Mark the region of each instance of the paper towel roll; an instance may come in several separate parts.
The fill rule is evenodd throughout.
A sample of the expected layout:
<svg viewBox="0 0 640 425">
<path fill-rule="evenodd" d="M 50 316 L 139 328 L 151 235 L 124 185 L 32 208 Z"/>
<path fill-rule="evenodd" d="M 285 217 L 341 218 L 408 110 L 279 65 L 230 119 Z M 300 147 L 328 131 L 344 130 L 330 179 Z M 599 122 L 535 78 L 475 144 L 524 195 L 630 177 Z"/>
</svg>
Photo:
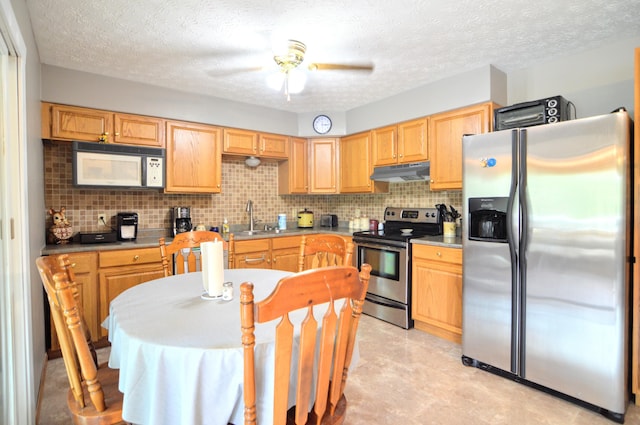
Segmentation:
<svg viewBox="0 0 640 425">
<path fill-rule="evenodd" d="M 201 243 L 201 257 L 202 267 L 203 285 L 205 290 L 209 296 L 214 297 L 222 296 L 224 275 L 223 260 L 223 242 L 219 241 L 215 241 L 211 242 L 205 242 Z"/>
</svg>

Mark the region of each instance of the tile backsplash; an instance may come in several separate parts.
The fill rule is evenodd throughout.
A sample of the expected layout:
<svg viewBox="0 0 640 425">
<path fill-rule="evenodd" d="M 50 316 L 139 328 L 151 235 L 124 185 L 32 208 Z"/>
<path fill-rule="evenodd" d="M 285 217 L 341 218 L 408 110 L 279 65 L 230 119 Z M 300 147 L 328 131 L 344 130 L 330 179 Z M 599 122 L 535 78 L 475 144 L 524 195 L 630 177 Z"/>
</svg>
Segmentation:
<svg viewBox="0 0 640 425">
<path fill-rule="evenodd" d="M 450 204 L 461 211 L 462 196 L 460 191 L 442 191 L 430 192 L 428 182 L 391 183 L 389 194 L 337 195 L 277 195 L 277 163 L 264 162 L 256 168 L 248 168 L 242 160 L 222 158 L 222 194 L 165 194 L 156 190 L 140 190 L 82 189 L 74 187 L 72 183 L 72 160 L 71 143 L 59 142 L 44 142 L 45 206 L 57 210 L 65 206 L 67 217 L 75 231 L 103 231 L 104 227 L 97 227 L 97 215 L 104 212 L 110 220 L 110 225 L 115 228 L 115 217 L 118 212 L 137 212 L 139 216 L 139 229 L 172 228 L 171 217 L 171 208 L 175 206 L 190 206 L 193 226 L 201 223 L 207 226 L 220 226 L 225 216 L 231 224 L 248 224 L 249 219 L 245 209 L 247 200 L 252 199 L 254 206 L 254 217 L 260 220 L 258 225 L 275 224 L 279 213 L 286 213 L 288 221 L 295 222 L 297 212 L 305 208 L 313 212 L 317 220 L 321 214 L 337 214 L 341 221 L 350 219 L 358 208 L 363 215 L 381 220 L 386 206 L 416 207 L 431 207 L 439 203 Z M 42 212 L 48 228 L 51 224 L 51 218 L 46 210 Z"/>
</svg>

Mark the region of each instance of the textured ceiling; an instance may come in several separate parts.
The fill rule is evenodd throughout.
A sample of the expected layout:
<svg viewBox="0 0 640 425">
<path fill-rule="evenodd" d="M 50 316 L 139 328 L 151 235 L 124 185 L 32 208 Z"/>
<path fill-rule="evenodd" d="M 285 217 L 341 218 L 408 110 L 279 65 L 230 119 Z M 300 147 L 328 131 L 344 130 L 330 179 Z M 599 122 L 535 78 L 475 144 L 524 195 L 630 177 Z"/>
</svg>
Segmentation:
<svg viewBox="0 0 640 425">
<path fill-rule="evenodd" d="M 346 111 L 452 75 L 491 64 L 506 72 L 526 67 L 537 62 L 601 46 L 614 40 L 640 36 L 640 0 L 451 0 L 447 1 L 367 0 L 141 0 L 27 0 L 41 63 L 295 112 Z M 265 81 L 274 70 L 248 70 L 273 63 L 270 45 L 272 36 L 297 39 L 307 44 L 307 61 L 350 64 L 374 63 L 374 72 L 328 71 L 308 73 L 306 89 L 287 101 L 283 93 L 268 88 Z"/>
</svg>

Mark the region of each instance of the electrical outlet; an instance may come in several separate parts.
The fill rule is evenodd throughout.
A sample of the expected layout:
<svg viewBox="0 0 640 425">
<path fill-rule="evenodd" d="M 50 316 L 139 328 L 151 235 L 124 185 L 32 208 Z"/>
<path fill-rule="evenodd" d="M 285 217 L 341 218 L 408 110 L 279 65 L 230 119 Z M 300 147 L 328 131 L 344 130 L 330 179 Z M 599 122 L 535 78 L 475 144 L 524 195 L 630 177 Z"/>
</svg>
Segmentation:
<svg viewBox="0 0 640 425">
<path fill-rule="evenodd" d="M 99 213 L 98 216 L 97 221 L 97 225 L 100 226 L 106 226 L 106 214 L 104 213 Z"/>
</svg>

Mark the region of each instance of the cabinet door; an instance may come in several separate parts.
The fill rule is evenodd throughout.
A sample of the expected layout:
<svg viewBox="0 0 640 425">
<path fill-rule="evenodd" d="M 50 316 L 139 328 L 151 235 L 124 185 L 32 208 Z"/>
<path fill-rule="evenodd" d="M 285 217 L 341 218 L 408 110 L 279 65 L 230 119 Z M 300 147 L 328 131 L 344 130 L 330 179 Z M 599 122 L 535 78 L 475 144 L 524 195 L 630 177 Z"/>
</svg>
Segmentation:
<svg viewBox="0 0 640 425">
<path fill-rule="evenodd" d="M 490 131 L 492 113 L 493 109 L 491 104 L 481 104 L 431 116 L 429 141 L 431 162 L 430 169 L 430 190 L 441 190 L 462 189 L 462 136 L 466 134 L 478 134 Z"/>
<path fill-rule="evenodd" d="M 370 132 L 365 132 L 342 138 L 340 142 L 340 193 L 368 193 L 372 192 L 372 182 L 370 178 L 372 171 Z"/>
<path fill-rule="evenodd" d="M 97 341 L 100 337 L 100 323 L 98 319 L 98 275 L 97 271 L 98 267 L 97 252 L 84 252 L 80 253 L 69 253 L 69 259 L 75 275 L 79 296 L 80 305 L 84 312 L 85 321 L 90 332 L 92 341 Z M 59 350 L 60 348 L 53 320 L 50 320 L 51 340 L 51 350 Z"/>
<path fill-rule="evenodd" d="M 337 143 L 337 139 L 312 139 L 309 141 L 310 145 L 310 188 L 309 193 L 337 193 L 337 169 L 336 165 L 338 160 Z"/>
<path fill-rule="evenodd" d="M 259 152 L 259 156 L 282 159 L 287 159 L 289 154 L 289 137 L 281 135 L 261 133 L 260 132 L 258 142 Z"/>
<path fill-rule="evenodd" d="M 298 260 L 299 262 L 301 236 L 294 236 L 290 237 L 278 237 L 272 239 L 272 250 L 271 255 L 272 261 L 271 265 L 273 269 L 289 271 L 294 272 L 298 272 Z"/>
<path fill-rule="evenodd" d="M 462 332 L 462 252 L 458 249 L 419 245 L 414 245 L 412 261 L 412 317 L 416 322 L 414 327 L 453 341 L 460 343 Z"/>
<path fill-rule="evenodd" d="M 237 241 L 234 242 L 234 268 L 271 268 L 271 244 L 269 239 L 251 239 L 253 240 Z"/>
<path fill-rule="evenodd" d="M 288 160 L 278 164 L 278 194 L 306 194 L 308 191 L 308 175 L 309 171 L 308 166 L 308 145 L 306 139 L 292 137 L 290 140 L 290 152 Z"/>
<path fill-rule="evenodd" d="M 397 153 L 397 129 L 395 125 L 377 129 L 371 131 L 372 143 L 372 158 L 373 166 L 393 165 L 398 162 Z"/>
<path fill-rule="evenodd" d="M 114 139 L 114 143 L 136 145 L 165 148 L 165 123 L 164 119 L 135 115 L 115 113 L 114 118 L 114 124 L 115 128 Z"/>
<path fill-rule="evenodd" d="M 113 114 L 112 112 L 62 105 L 51 105 L 51 139 L 72 140 L 88 141 L 99 142 L 104 136 L 106 142 L 113 143 Z"/>
<path fill-rule="evenodd" d="M 165 192 L 190 193 L 219 193 L 221 189 L 221 140 L 222 132 L 220 128 L 212 126 L 170 121 L 167 125 L 167 163 Z"/>
<path fill-rule="evenodd" d="M 431 264 L 419 260 L 414 263 L 412 305 L 413 319 L 441 329 L 442 333 L 435 331 L 434 333 L 441 336 L 448 334 L 455 335 L 454 340 L 460 342 L 462 331 L 462 277 L 458 268 L 454 266 L 435 267 Z"/>
<path fill-rule="evenodd" d="M 100 269 L 99 275 L 100 297 L 100 311 L 99 322 L 101 323 L 107 316 L 109 312 L 109 305 L 111 301 L 124 291 L 139 284 L 152 280 L 164 277 L 164 273 L 160 263 L 154 265 L 150 264 L 135 266 L 114 267 L 110 268 Z M 102 336 L 107 336 L 108 333 L 106 329 L 100 327 Z"/>
<path fill-rule="evenodd" d="M 224 128 L 224 137 L 223 152 L 227 153 L 254 156 L 258 154 L 257 145 L 258 147 L 258 133 L 251 131 L 228 128 Z"/>
<path fill-rule="evenodd" d="M 428 131 L 428 118 L 423 118 L 402 123 L 397 125 L 398 141 L 398 163 L 408 163 L 424 161 L 428 160 L 428 145 L 427 141 Z"/>
</svg>

